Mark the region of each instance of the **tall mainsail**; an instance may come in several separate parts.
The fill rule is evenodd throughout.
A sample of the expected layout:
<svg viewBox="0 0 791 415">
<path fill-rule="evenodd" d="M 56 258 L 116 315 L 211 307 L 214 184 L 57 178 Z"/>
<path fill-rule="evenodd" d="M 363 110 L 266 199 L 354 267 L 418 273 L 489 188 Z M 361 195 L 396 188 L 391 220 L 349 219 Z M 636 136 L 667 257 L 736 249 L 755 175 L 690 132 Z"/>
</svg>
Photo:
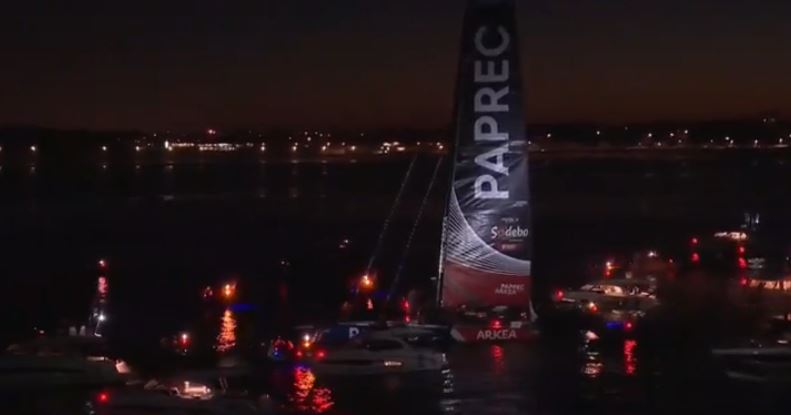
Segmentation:
<svg viewBox="0 0 791 415">
<path fill-rule="evenodd" d="M 464 22 L 455 106 L 455 155 L 452 181 L 444 223 L 441 268 L 440 300 L 442 307 L 511 305 L 528 307 L 530 299 L 532 237 L 528 179 L 528 147 L 525 131 L 514 0 L 470 0 Z"/>
</svg>

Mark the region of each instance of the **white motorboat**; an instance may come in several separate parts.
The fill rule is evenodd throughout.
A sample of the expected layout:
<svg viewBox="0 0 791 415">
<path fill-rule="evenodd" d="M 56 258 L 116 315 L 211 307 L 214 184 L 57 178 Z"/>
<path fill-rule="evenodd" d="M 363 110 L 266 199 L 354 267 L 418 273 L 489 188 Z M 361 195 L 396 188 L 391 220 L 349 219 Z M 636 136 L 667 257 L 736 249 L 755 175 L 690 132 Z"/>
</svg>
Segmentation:
<svg viewBox="0 0 791 415">
<path fill-rule="evenodd" d="M 354 339 L 337 349 L 329 350 L 317 348 L 304 358 L 304 362 L 308 364 L 317 375 L 368 375 L 399 374 L 429 371 L 440 371 L 448 364 L 445 355 L 430 348 L 418 347 L 409 342 L 406 338 L 394 335 L 388 330 L 379 332 L 372 332 Z"/>
</svg>

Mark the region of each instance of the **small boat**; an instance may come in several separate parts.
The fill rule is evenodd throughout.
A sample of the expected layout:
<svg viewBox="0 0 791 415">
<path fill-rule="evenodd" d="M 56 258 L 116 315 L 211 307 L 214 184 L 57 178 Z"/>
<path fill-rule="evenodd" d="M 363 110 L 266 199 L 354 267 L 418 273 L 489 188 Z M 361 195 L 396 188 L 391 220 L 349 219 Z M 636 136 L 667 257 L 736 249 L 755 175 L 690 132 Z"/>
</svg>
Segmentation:
<svg viewBox="0 0 791 415">
<path fill-rule="evenodd" d="M 243 399 L 238 399 L 219 397 L 214 397 L 207 399 L 191 399 L 169 393 L 167 391 L 128 387 L 124 388 L 102 390 L 86 403 L 86 408 L 89 412 L 99 415 L 108 415 L 138 413 L 174 414 L 197 413 L 209 415 L 240 415 L 269 414 L 274 413 L 267 398 L 259 402 Z"/>
<path fill-rule="evenodd" d="M 771 318 L 766 326 L 767 331 L 759 338 L 753 338 L 735 346 L 727 347 L 716 347 L 712 349 L 712 355 L 719 364 L 725 376 L 729 379 L 735 381 L 753 383 L 773 383 L 791 384 L 791 321 L 787 315 Z"/>
<path fill-rule="evenodd" d="M 127 380 L 130 373 L 128 365 L 122 360 L 109 357 L 105 343 L 100 338 L 92 336 L 61 336 L 59 337 L 39 337 L 25 343 L 14 344 L 8 347 L 5 354 L 0 357 L 0 388 L 16 389 L 57 387 L 62 386 L 89 386 L 121 384 Z"/>
<path fill-rule="evenodd" d="M 604 309 L 622 308 L 627 303 L 633 303 L 630 308 L 645 311 L 657 305 L 656 294 L 656 286 L 654 281 L 629 279 L 618 279 L 616 280 L 603 280 L 587 284 L 575 290 L 557 290 L 553 295 L 555 307 L 560 310 L 590 310 L 594 311 Z"/>
<path fill-rule="evenodd" d="M 399 374 L 422 372 L 440 371 L 447 366 L 447 361 L 444 353 L 438 352 L 431 348 L 418 346 L 399 336 L 394 335 L 390 330 L 375 331 L 357 337 L 336 349 L 326 350 L 317 346 L 307 353 L 302 361 L 310 367 L 317 375 L 344 376 Z"/>
</svg>

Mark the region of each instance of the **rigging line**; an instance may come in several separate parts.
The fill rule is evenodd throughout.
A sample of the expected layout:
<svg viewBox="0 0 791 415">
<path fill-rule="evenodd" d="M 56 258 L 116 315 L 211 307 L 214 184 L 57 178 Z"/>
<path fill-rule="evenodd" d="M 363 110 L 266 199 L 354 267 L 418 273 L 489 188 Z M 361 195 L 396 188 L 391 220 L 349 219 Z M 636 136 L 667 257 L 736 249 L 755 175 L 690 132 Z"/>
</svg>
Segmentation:
<svg viewBox="0 0 791 415">
<path fill-rule="evenodd" d="M 388 303 L 390 301 L 396 290 L 407 258 L 417 229 L 428 201 L 428 200 L 437 178 L 443 158 L 441 155 L 437 160 L 430 182 L 417 213 L 416 219 L 409 234 L 406 245 L 387 298 Z"/>
<path fill-rule="evenodd" d="M 371 270 L 378 255 L 382 247 L 385 235 L 387 231 L 405 190 L 405 189 L 417 160 L 418 155 L 416 154 L 413 158 L 402 180 L 400 188 L 389 213 L 384 222 L 381 230 L 374 250 L 365 271 L 366 275 L 370 274 Z"/>
</svg>

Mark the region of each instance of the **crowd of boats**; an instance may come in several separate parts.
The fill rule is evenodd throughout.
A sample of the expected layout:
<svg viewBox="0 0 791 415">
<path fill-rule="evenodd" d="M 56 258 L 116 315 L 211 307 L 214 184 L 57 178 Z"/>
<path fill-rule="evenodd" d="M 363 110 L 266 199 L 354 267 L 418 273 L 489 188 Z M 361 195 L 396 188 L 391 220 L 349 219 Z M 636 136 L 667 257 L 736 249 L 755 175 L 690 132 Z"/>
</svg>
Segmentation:
<svg viewBox="0 0 791 415">
<path fill-rule="evenodd" d="M 693 277 L 696 264 L 705 263 L 703 256 L 717 254 L 710 246 L 735 252 L 735 269 L 745 271 L 722 280 L 729 302 L 755 311 L 757 300 L 766 306 L 756 329 L 746 336 L 710 345 L 710 357 L 720 365 L 724 377 L 736 381 L 758 383 L 791 382 L 791 309 L 784 307 L 791 303 L 790 278 L 770 279 L 760 273 L 767 259 L 748 255 L 748 234 L 741 231 L 691 239 L 688 261 L 673 260 L 653 251 L 642 251 L 624 263 L 606 260 L 600 277 L 575 288 L 555 288 L 550 299 L 539 307 L 538 317 L 532 307 L 459 307 L 453 316 L 439 316 L 404 298 L 400 306 L 401 316 L 397 319 L 347 320 L 328 325 L 299 325 L 259 342 L 259 350 L 264 363 L 242 361 L 225 350 L 215 349 L 221 358 L 216 367 L 180 371 L 153 379 L 144 378 L 120 356 L 115 356 L 100 332 L 106 319 L 108 280 L 100 279 L 87 327 L 71 328 L 59 336 L 36 335 L 33 339 L 10 345 L 0 360 L 0 389 L 19 398 L 64 389 L 83 398 L 79 406 L 88 413 L 122 413 L 126 410 L 189 410 L 198 408 L 206 413 L 268 413 L 287 407 L 289 398 L 278 398 L 261 368 L 286 368 L 292 373 L 323 379 L 342 377 L 395 376 L 423 373 L 449 373 L 448 350 L 463 343 L 539 342 L 564 330 L 587 342 L 606 342 L 610 339 L 641 339 L 657 334 L 651 315 L 662 314 L 667 288 Z M 202 294 L 231 297 L 237 287 L 227 284 Z M 177 336 L 172 348 L 186 353 L 190 346 L 186 333 Z M 375 283 L 365 278 L 359 283 L 369 287 Z M 742 268 L 743 259 L 756 269 Z M 368 305 L 363 289 L 361 304 Z"/>
</svg>

